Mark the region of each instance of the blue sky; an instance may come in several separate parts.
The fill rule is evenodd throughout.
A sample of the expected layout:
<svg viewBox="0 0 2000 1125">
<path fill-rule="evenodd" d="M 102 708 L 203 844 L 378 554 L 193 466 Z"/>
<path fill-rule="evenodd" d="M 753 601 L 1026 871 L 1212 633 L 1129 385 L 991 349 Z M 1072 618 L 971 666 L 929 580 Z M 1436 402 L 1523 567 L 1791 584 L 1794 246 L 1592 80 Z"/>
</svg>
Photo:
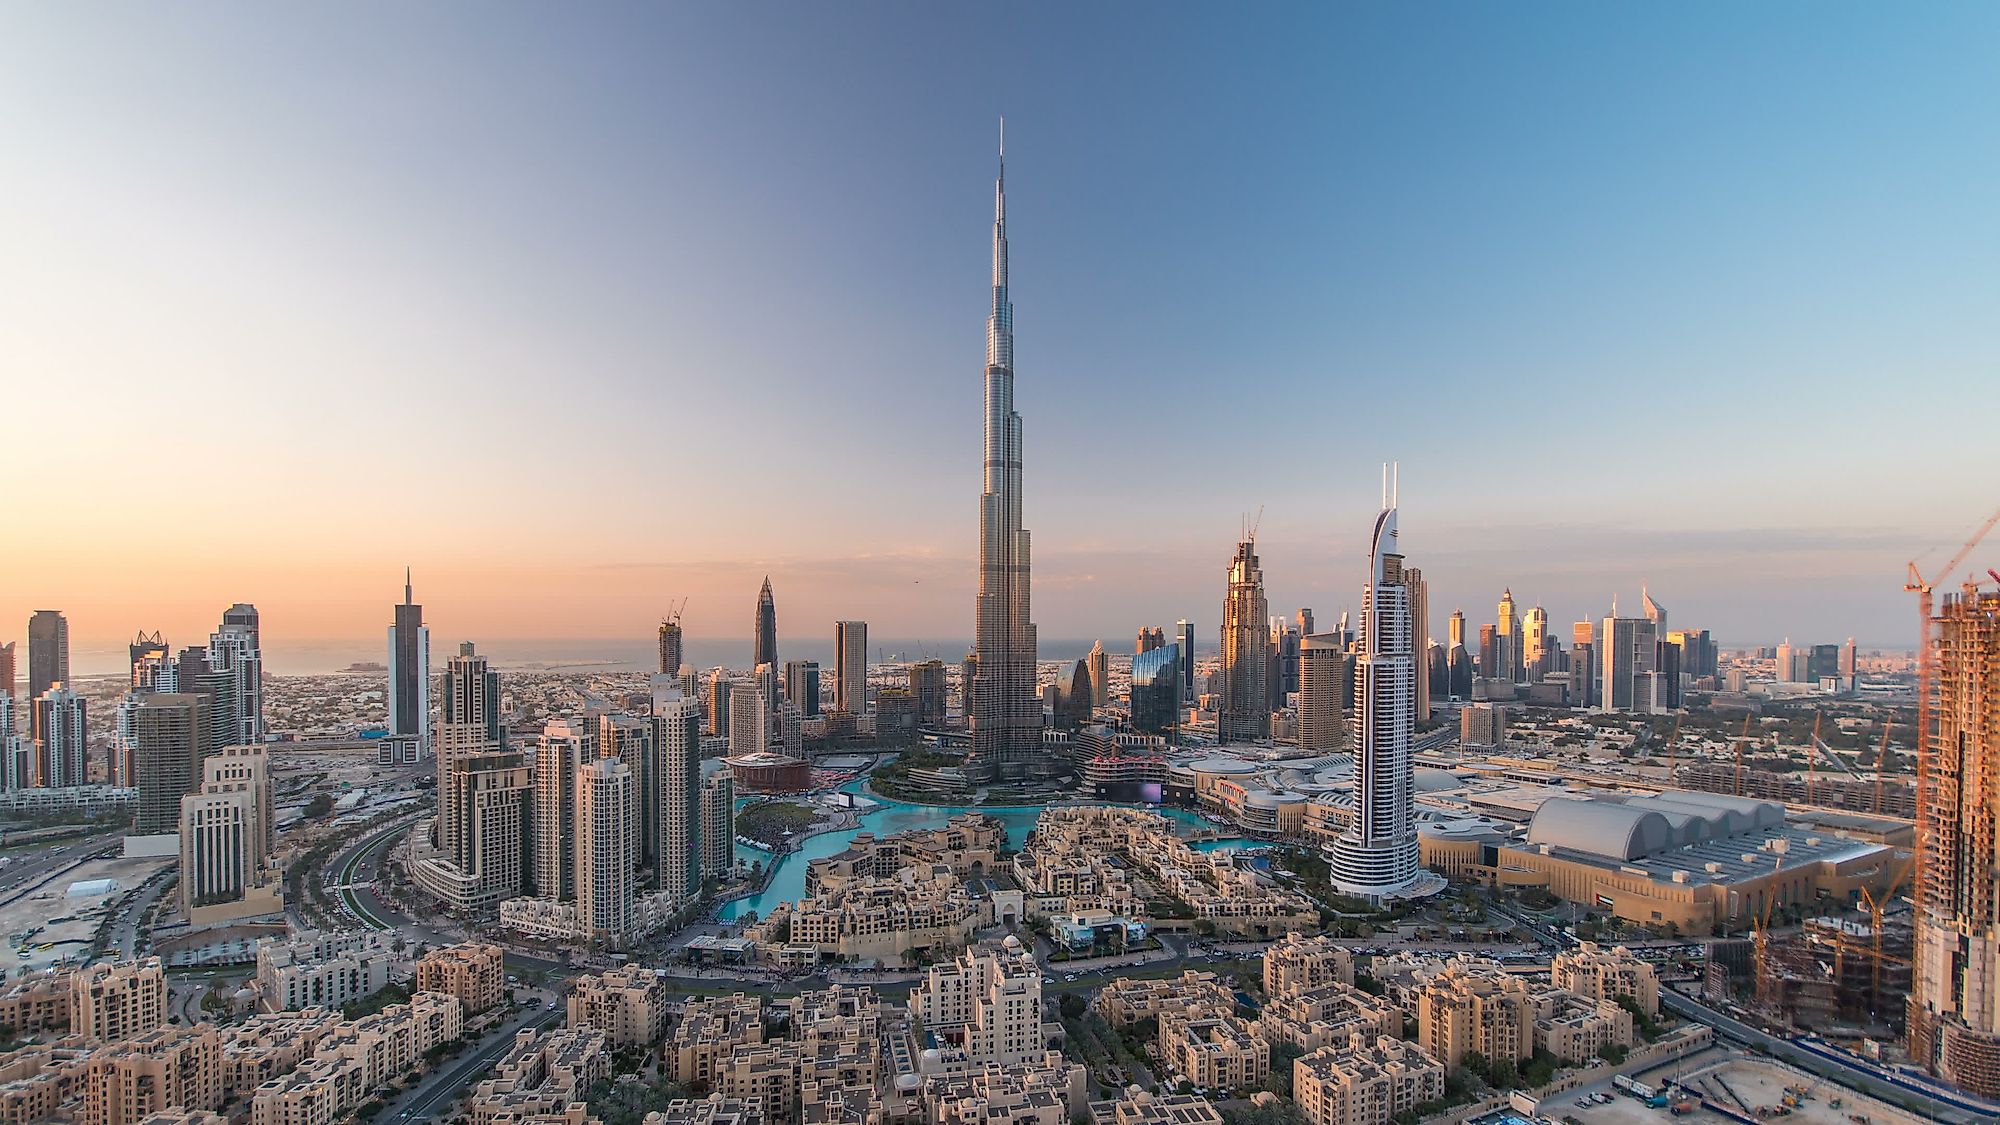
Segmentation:
<svg viewBox="0 0 2000 1125">
<path fill-rule="evenodd" d="M 867 617 L 887 636 L 968 634 L 995 116 L 1008 116 L 1013 278 L 1037 619 L 1045 636 L 1127 638 L 1138 625 L 1192 616 L 1210 638 L 1241 513 L 1257 511 L 1273 608 L 1356 603 L 1381 460 L 1402 461 L 1404 547 L 1431 579 L 1436 632 L 1453 605 L 1486 622 L 1503 585 L 1563 623 L 1651 586 L 1676 619 L 1733 640 L 1905 640 L 1904 560 L 1941 561 L 2000 499 L 1994 416 L 2000 10 L 1978 5 L 1098 5 L 434 5 L 7 6 L 0 21 L 0 237 L 16 248 L 0 265 L 9 472 L 23 497 L 74 496 L 5 564 L 0 622 L 63 603 L 83 634 L 206 627 L 221 604 L 251 599 L 303 637 L 373 636 L 410 560 L 447 635 L 609 636 L 686 594 L 693 634 L 744 632 L 759 579 L 772 573 L 785 620 L 817 635 L 836 617 Z M 232 514 L 137 502 L 148 469 L 235 465 Z"/>
</svg>

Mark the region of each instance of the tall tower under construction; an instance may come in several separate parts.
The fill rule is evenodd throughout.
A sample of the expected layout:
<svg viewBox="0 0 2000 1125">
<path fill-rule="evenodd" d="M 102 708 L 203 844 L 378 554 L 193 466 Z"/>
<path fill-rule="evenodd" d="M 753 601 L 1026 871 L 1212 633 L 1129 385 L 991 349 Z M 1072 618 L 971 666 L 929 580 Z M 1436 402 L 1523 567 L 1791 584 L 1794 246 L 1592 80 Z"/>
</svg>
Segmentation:
<svg viewBox="0 0 2000 1125">
<path fill-rule="evenodd" d="M 1947 1080 L 1981 1096 L 2000 1096 L 2000 879 L 1995 876 L 2000 833 L 2000 593 L 1982 592 L 1969 585 L 1945 598 L 1924 641 L 1935 644 L 1931 732 L 1919 759 L 1919 848 L 1913 978 L 1906 1025 L 1910 1057 Z"/>
</svg>

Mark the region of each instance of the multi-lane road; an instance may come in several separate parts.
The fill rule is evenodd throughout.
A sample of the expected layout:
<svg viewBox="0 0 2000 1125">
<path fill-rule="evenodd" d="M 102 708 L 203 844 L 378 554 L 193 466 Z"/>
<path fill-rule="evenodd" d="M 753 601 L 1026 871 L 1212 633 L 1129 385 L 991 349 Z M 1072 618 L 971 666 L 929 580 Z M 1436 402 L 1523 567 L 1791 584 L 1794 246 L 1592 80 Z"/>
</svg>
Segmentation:
<svg viewBox="0 0 2000 1125">
<path fill-rule="evenodd" d="M 484 1075 L 510 1049 L 520 1029 L 531 1028 L 538 1031 L 563 1020 L 566 1014 L 560 1009 L 539 1005 L 521 1013 L 481 1039 L 476 1047 L 466 1055 L 443 1064 L 429 1073 L 416 1085 L 390 1101 L 379 1119 L 391 1125 L 427 1120 L 442 1109 L 449 1108 L 456 1097 Z"/>
</svg>

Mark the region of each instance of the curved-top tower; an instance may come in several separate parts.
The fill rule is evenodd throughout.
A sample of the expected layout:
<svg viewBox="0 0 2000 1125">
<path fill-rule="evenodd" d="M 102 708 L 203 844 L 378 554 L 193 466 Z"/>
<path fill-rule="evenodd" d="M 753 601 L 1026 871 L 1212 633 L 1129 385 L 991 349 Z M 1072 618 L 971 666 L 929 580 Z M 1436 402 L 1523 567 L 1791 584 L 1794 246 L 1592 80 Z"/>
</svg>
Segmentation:
<svg viewBox="0 0 2000 1125">
<path fill-rule="evenodd" d="M 1022 421 L 1014 406 L 1013 311 L 1009 295 L 1003 121 L 993 229 L 992 308 L 987 329 L 987 359 L 984 377 L 984 437 L 983 488 L 980 500 L 979 568 L 975 615 L 974 676 L 967 718 L 972 750 L 964 768 L 976 780 L 1042 774 L 1048 761 L 1041 750 L 1041 707 L 1036 688 L 1036 631 L 1030 619 L 1030 535 L 1022 526 Z"/>
<path fill-rule="evenodd" d="M 1334 883 L 1340 893 L 1374 900 L 1428 894 L 1443 882 L 1419 866 L 1419 843 L 1414 816 L 1414 783 L 1411 744 L 1415 721 L 1416 689 L 1410 604 L 1398 541 L 1397 508 L 1388 496 L 1376 521 L 1370 547 L 1370 579 L 1364 590 L 1360 641 L 1355 663 L 1355 696 L 1360 720 L 1354 767 L 1355 816 L 1347 830 L 1326 849 Z"/>
</svg>

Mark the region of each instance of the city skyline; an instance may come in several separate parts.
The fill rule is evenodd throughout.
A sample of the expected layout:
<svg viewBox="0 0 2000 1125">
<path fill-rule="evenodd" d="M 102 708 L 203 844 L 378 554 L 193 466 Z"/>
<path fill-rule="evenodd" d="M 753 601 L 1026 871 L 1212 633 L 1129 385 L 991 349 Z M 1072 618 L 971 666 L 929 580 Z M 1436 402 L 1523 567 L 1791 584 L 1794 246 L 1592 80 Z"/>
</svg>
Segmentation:
<svg viewBox="0 0 2000 1125">
<path fill-rule="evenodd" d="M 1908 644 L 1902 563 L 1951 549 L 1986 509 L 1995 474 L 1973 443 L 1921 442 L 1929 409 L 1895 388 L 1918 372 L 1928 400 L 1976 389 L 1990 367 L 1993 218 L 1938 184 L 1981 182 L 1993 146 L 1957 148 L 1946 129 L 1989 95 L 1987 68 L 1950 66 L 1997 17 L 1967 8 L 1916 21 L 1851 11 L 1796 39 L 1798 8 L 1732 14 L 1737 40 L 1718 54 L 1700 22 L 1605 11 L 1548 22 L 1470 11 L 1439 27 L 1417 13 L 1190 14 L 1140 31 L 1087 74 L 1069 64 L 1132 30 L 1107 12 L 1083 15 L 1054 37 L 1033 14 L 992 29 L 973 12 L 846 18 L 811 11 L 774 30 L 729 13 L 627 13 L 550 38 L 526 18 L 496 19 L 473 49 L 436 59 L 451 20 L 402 12 L 403 39 L 303 14 L 298 37 L 229 11 L 132 14 L 160 36 L 110 37 L 92 13 L 32 9 L 11 17 L 0 94 L 43 108 L 0 164 L 19 203 L 3 227 L 46 272 L 0 272 L 0 296 L 24 312 L 8 345 L 26 380 L 9 441 L 23 494 L 92 497 L 128 479 L 130 450 L 215 436 L 203 403 L 226 402 L 270 444 L 236 493 L 232 536 L 201 535 L 153 505 L 57 504 L 0 568 L 0 624 L 60 605 L 80 651 L 109 649 L 139 627 L 191 639 L 233 600 L 255 601 L 276 624 L 269 649 L 370 635 L 387 575 L 409 562 L 422 571 L 443 637 L 568 639 L 627 636 L 687 596 L 689 637 L 733 636 L 743 590 L 768 570 L 787 589 L 787 620 L 814 632 L 853 616 L 885 636 L 967 636 L 976 540 L 954 512 L 977 480 L 967 287 L 995 110 L 1014 119 L 1032 334 L 1026 523 L 1038 531 L 1036 616 L 1048 637 L 1123 636 L 1139 623 L 1203 615 L 1237 512 L 1265 508 L 1259 541 L 1273 604 L 1352 608 L 1368 469 L 1396 458 L 1421 509 L 1433 622 L 1510 586 L 1557 621 L 1594 618 L 1647 582 L 1728 643 L 1807 636 Z M 1539 451 L 1638 418 L 1659 444 L 1717 451 L 1642 474 L 1571 474 L 1551 510 Z M 1221 474 L 1198 452 L 1173 490 L 1136 489 L 1104 460 L 1215 426 L 1251 433 Z M 409 129 L 448 126 L 465 140 L 449 159 L 370 117 L 336 77 L 361 50 L 385 52 L 374 97 L 430 107 Z M 627 507 L 659 467 L 639 457 L 672 419 L 676 466 L 709 465 L 723 487 L 679 490 L 671 528 Z M 599 528 L 556 562 L 470 549 L 537 508 Z M 409 485 L 401 448 L 415 432 L 418 473 L 461 459 L 489 483 L 447 513 L 379 502 Z M 842 473 L 897 481 L 897 502 L 828 505 L 791 499 L 838 455 Z M 1365 384 L 1382 410 L 1425 426 L 1346 440 L 1340 404 Z M 834 46 L 864 64 L 833 90 L 785 79 L 799 56 Z M 537 47 L 554 81 L 548 101 L 518 102 L 511 71 Z M 677 95 L 740 83 L 761 88 L 715 116 L 682 112 Z M 1171 77 L 1222 40 L 1235 86 Z M 1516 489 L 1494 488 L 1489 441 L 1518 445 Z M 559 465 L 510 453 L 567 439 L 599 452 Z M 243 538 L 314 543 L 311 558 L 235 550 Z M 965 61 L 908 48 L 972 40 L 995 42 Z M 731 435 L 755 427 L 769 456 L 743 464 Z M 64 410 L 74 385 L 130 409 Z M 567 194 L 601 202 L 588 216 L 546 205 Z M 1929 278 L 1919 295 L 1855 278 Z M 495 170 L 526 171 L 519 192 L 489 188 Z M 1573 98 L 1617 73 L 1618 98 Z M 1506 121 L 1481 112 L 1504 94 L 1517 109 Z M 100 83 L 73 87 L 85 51 Z M 241 95 L 280 85 L 283 107 Z"/>
</svg>

